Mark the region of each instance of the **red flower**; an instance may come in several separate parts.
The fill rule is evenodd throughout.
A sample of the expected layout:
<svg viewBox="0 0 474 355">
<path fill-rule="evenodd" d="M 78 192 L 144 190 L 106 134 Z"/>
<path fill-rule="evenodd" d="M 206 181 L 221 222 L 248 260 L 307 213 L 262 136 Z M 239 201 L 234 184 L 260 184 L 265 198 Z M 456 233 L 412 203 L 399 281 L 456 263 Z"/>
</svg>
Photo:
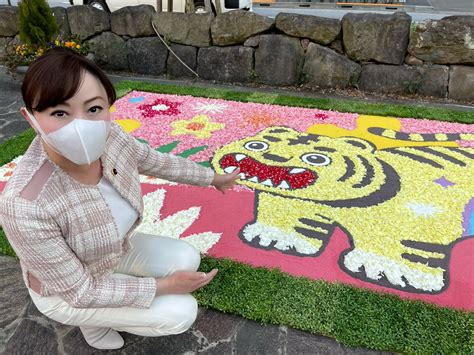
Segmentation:
<svg viewBox="0 0 474 355">
<path fill-rule="evenodd" d="M 319 113 L 316 113 L 314 117 L 317 119 L 325 120 L 325 119 L 329 118 L 329 115 L 327 113 L 321 112 L 317 112 Z"/>
<path fill-rule="evenodd" d="M 180 114 L 178 107 L 182 104 L 178 102 L 172 102 L 165 99 L 156 99 L 153 103 L 140 105 L 138 108 L 143 112 L 143 116 L 148 118 L 153 117 L 159 115 L 176 115 Z"/>
</svg>

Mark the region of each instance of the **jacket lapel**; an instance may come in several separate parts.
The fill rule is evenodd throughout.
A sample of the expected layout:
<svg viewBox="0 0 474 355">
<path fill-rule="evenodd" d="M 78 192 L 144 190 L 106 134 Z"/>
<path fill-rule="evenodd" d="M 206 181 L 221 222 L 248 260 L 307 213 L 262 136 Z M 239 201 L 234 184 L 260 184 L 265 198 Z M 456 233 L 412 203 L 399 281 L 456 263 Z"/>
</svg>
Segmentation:
<svg viewBox="0 0 474 355">
<path fill-rule="evenodd" d="M 118 191 L 122 197 L 126 199 L 139 214 L 140 221 L 142 218 L 144 205 L 143 204 L 142 193 L 140 185 L 139 175 L 136 167 L 130 165 L 137 161 L 132 155 L 131 149 L 125 145 L 127 144 L 118 136 L 108 138 L 104 153 L 101 158 L 103 170 L 103 175 L 114 187 Z M 117 133 L 111 130 L 111 136 Z"/>
</svg>

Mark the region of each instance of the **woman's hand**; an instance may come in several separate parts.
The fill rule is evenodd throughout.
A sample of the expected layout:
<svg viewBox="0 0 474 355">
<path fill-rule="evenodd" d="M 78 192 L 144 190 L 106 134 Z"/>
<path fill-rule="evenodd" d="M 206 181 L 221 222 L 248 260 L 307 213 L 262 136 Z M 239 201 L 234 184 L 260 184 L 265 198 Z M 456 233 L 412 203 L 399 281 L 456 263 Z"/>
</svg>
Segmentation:
<svg viewBox="0 0 474 355">
<path fill-rule="evenodd" d="M 206 285 L 213 279 L 216 274 L 218 270 L 214 268 L 211 272 L 207 273 L 202 272 L 182 271 L 178 271 L 174 273 L 169 276 L 162 278 L 156 279 L 157 290 L 156 293 L 157 296 L 168 294 L 183 294 L 192 292 Z"/>
<path fill-rule="evenodd" d="M 234 171 L 234 172 L 222 175 L 215 173 L 214 178 L 211 184 L 213 186 L 218 190 L 224 193 L 225 190 L 233 186 L 238 178 L 239 178 L 240 169 L 239 168 Z"/>
</svg>

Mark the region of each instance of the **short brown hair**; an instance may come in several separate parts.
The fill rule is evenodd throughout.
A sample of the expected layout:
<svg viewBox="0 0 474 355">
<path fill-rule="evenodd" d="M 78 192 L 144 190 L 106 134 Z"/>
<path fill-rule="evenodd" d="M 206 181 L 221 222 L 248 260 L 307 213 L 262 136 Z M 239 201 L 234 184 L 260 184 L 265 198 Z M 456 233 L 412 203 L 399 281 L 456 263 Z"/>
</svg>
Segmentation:
<svg viewBox="0 0 474 355">
<path fill-rule="evenodd" d="M 46 51 L 46 53 L 31 63 L 25 75 L 22 85 L 22 95 L 27 109 L 31 112 L 36 111 L 41 112 L 49 107 L 53 107 L 66 101 L 75 95 L 81 85 L 85 71 L 89 72 L 98 79 L 104 87 L 108 97 L 108 101 L 111 106 L 116 99 L 116 93 L 113 85 L 106 75 L 94 62 L 66 47 L 56 47 Z"/>
</svg>

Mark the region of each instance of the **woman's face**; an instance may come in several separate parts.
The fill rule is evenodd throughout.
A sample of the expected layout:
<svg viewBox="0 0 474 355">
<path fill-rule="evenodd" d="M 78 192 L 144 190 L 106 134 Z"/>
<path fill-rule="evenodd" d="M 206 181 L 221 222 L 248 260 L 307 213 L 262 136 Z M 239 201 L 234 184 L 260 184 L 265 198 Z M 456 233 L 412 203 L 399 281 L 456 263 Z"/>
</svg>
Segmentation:
<svg viewBox="0 0 474 355">
<path fill-rule="evenodd" d="M 99 120 L 110 121 L 109 104 L 107 94 L 99 79 L 86 71 L 84 75 L 84 79 L 76 94 L 68 100 L 56 106 L 48 108 L 40 112 L 34 110 L 33 114 L 44 132 L 46 134 L 56 131 L 69 123 L 76 118 L 91 120 Z M 26 108 L 22 108 L 21 111 L 23 115 L 28 121 L 34 130 L 38 131 L 32 123 L 26 112 Z"/>
</svg>

